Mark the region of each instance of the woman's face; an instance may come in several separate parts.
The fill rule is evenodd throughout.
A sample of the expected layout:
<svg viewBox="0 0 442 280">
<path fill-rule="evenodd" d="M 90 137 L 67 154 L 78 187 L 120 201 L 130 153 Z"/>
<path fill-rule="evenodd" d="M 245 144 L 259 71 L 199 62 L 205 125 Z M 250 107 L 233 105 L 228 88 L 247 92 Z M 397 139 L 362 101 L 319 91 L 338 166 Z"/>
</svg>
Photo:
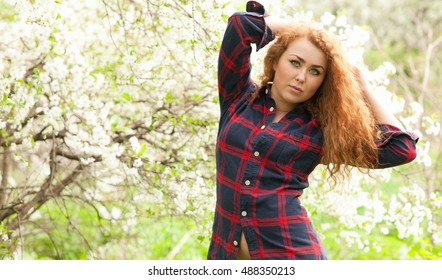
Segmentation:
<svg viewBox="0 0 442 280">
<path fill-rule="evenodd" d="M 306 101 L 314 95 L 322 83 L 325 77 L 327 65 L 326 56 L 321 50 L 310 42 L 306 37 L 302 37 L 289 44 L 286 50 L 282 55 L 278 62 L 273 66 L 275 73 L 272 89 L 272 97 L 275 101 L 278 110 L 285 111 L 289 111 L 295 108 L 298 104 Z"/>
</svg>

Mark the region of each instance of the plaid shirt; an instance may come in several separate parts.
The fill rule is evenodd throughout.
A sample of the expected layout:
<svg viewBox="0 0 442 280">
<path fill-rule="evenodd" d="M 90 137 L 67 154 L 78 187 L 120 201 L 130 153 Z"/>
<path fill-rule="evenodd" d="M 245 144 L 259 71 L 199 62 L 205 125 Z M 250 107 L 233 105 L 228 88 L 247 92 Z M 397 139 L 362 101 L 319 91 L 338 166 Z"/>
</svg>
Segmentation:
<svg viewBox="0 0 442 280">
<path fill-rule="evenodd" d="M 244 233 L 252 259 L 325 259 L 326 255 L 307 214 L 298 198 L 308 186 L 308 176 L 319 163 L 323 152 L 323 133 L 316 120 L 303 106 L 299 106 L 277 122 L 273 122 L 275 114 L 275 102 L 271 96 L 271 86 L 266 86 L 259 89 L 259 96 L 251 104 L 248 98 L 256 86 L 250 78 L 251 66 L 250 62 L 251 44 L 256 44 L 257 50 L 263 47 L 273 39 L 272 31 L 265 23 L 262 14 L 251 12 L 238 12 L 230 17 L 219 55 L 218 83 L 221 112 L 216 152 L 217 166 L 217 198 L 212 237 L 207 259 L 235 259 L 239 249 L 242 231 Z M 414 159 L 417 138 L 410 133 L 403 132 L 393 126 L 381 125 L 387 136 L 378 146 L 380 167 L 389 167 L 406 163 Z"/>
</svg>

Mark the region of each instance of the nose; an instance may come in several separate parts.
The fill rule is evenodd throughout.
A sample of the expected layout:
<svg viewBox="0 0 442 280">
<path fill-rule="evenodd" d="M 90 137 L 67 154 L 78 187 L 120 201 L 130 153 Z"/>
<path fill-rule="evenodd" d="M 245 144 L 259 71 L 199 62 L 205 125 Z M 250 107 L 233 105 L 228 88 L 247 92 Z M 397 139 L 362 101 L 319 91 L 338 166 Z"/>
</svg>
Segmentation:
<svg viewBox="0 0 442 280">
<path fill-rule="evenodd" d="M 302 69 L 298 69 L 298 70 L 295 74 L 295 80 L 302 83 L 303 82 L 305 81 L 306 73 L 306 69 L 304 68 L 300 68 Z"/>
</svg>

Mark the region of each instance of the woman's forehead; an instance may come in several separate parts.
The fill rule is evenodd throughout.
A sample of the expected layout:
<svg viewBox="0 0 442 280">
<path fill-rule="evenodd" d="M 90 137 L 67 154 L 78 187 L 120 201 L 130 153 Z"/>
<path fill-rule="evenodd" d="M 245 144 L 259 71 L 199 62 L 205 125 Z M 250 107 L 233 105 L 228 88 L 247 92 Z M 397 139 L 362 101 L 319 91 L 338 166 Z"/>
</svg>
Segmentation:
<svg viewBox="0 0 442 280">
<path fill-rule="evenodd" d="M 327 65 L 326 55 L 321 49 L 316 46 L 306 37 L 302 37 L 296 39 L 289 44 L 285 52 L 285 55 L 290 56 L 301 58 L 305 63 L 314 65 L 321 66 L 325 69 Z"/>
</svg>

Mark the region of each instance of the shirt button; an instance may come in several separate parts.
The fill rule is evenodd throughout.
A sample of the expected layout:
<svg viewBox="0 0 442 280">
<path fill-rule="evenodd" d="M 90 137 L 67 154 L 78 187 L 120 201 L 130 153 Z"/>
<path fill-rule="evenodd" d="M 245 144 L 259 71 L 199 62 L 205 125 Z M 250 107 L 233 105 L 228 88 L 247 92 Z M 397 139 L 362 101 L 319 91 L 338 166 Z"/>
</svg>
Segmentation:
<svg viewBox="0 0 442 280">
<path fill-rule="evenodd" d="M 258 151 L 255 151 L 254 154 L 257 158 L 260 154 Z"/>
<path fill-rule="evenodd" d="M 233 244 L 235 247 L 238 246 L 238 242 L 236 241 L 237 240 L 233 241 Z"/>
<path fill-rule="evenodd" d="M 246 211 L 242 211 L 241 214 L 243 217 L 247 216 L 247 212 Z"/>
<path fill-rule="evenodd" d="M 269 109 L 271 113 L 272 112 L 274 111 L 274 107 L 270 107 Z"/>
<path fill-rule="evenodd" d="M 265 91 L 265 94 L 268 94 L 269 90 L 267 88 Z"/>
<path fill-rule="evenodd" d="M 245 185 L 249 186 L 251 184 L 250 180 L 247 180 L 243 183 L 245 183 Z"/>
<path fill-rule="evenodd" d="M 263 130 L 267 127 L 264 125 L 263 125 L 261 126 L 261 130 Z"/>
</svg>

